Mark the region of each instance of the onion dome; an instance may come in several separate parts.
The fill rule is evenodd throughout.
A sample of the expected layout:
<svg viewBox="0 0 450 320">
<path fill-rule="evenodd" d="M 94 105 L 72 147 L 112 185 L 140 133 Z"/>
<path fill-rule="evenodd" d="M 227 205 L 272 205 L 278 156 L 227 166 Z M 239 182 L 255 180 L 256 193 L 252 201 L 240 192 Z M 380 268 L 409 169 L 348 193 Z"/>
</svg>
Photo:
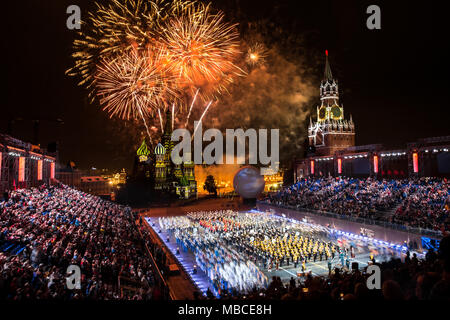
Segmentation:
<svg viewBox="0 0 450 320">
<path fill-rule="evenodd" d="M 161 143 L 157 143 L 159 144 L 155 147 L 155 155 L 164 155 L 166 153 L 166 149 Z"/>
<path fill-rule="evenodd" d="M 137 153 L 138 156 L 143 156 L 148 157 L 150 154 L 151 153 L 146 144 L 144 139 L 142 142 L 141 146 L 138 148 Z"/>
</svg>

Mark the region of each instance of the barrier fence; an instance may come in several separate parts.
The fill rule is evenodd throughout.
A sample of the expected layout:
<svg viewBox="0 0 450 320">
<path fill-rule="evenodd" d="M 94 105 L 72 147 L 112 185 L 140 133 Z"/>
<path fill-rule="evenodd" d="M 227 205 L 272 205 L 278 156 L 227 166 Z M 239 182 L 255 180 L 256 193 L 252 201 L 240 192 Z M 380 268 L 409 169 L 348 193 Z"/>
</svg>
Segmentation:
<svg viewBox="0 0 450 320">
<path fill-rule="evenodd" d="M 143 236 L 140 228 L 138 226 L 138 230 L 142 239 L 147 252 L 150 257 L 152 266 L 155 271 L 156 269 L 155 277 L 155 281 L 157 284 L 161 289 L 164 300 L 175 300 L 173 295 L 169 288 L 169 287 L 162 274 L 155 260 L 151 251 L 148 247 L 144 237 Z"/>
</svg>

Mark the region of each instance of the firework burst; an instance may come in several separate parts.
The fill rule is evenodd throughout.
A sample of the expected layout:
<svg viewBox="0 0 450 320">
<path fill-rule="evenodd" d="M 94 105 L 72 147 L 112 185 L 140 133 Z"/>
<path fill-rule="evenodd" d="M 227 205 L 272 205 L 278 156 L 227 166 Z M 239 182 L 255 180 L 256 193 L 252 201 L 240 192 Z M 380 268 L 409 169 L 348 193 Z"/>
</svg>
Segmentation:
<svg viewBox="0 0 450 320">
<path fill-rule="evenodd" d="M 123 119 L 136 119 L 142 115 L 147 117 L 164 104 L 165 97 L 172 94 L 176 96 L 176 92 L 170 93 L 171 84 L 166 83 L 171 80 L 162 74 L 158 55 L 154 55 L 145 49 L 142 53 L 133 49 L 109 59 L 105 59 L 98 65 L 98 69 L 95 75 L 97 93 L 104 110 L 108 112 L 111 117 L 116 116 Z"/>
<path fill-rule="evenodd" d="M 191 97 L 199 88 L 201 97 L 205 100 L 216 99 L 218 95 L 226 91 L 226 86 L 233 82 L 233 77 L 245 74 L 235 63 L 239 53 L 239 43 L 236 25 L 225 23 L 223 13 L 212 14 L 209 6 L 198 4 L 189 6 L 183 13 L 168 20 L 164 27 L 162 42 L 172 71 L 177 79 L 179 87 L 189 92 Z"/>
<path fill-rule="evenodd" d="M 223 12 L 212 13 L 209 5 L 204 5 L 196 0 L 110 0 L 108 5 L 96 4 L 96 10 L 88 14 L 88 19 L 82 22 L 82 31 L 74 42 L 74 66 L 66 73 L 80 78 L 79 84 L 87 88 L 92 99 L 97 97 L 103 108 L 110 116 L 128 120 L 142 118 L 148 132 L 147 120 L 151 125 L 161 120 L 160 111 L 177 105 L 177 118 L 184 118 L 186 127 L 191 114 L 197 103 L 203 105 L 208 101 L 216 100 L 238 76 L 246 74 L 235 64 L 240 57 L 238 32 L 235 25 L 224 22 Z"/>
<path fill-rule="evenodd" d="M 108 6 L 96 3 L 96 12 L 90 12 L 87 20 L 82 22 L 82 31 L 73 43 L 74 51 L 72 55 L 74 59 L 74 66 L 65 72 L 71 76 L 77 76 L 81 79 L 79 85 L 84 86 L 90 90 L 90 97 L 94 96 L 96 80 L 94 76 L 97 70 L 97 64 L 114 55 L 132 48 L 137 49 L 154 49 L 159 50 L 160 24 L 172 15 L 179 15 L 192 5 L 192 1 L 182 0 L 111 0 Z"/>
<path fill-rule="evenodd" d="M 245 57 L 246 63 L 251 66 L 256 66 L 264 64 L 265 60 L 267 56 L 267 51 L 264 45 L 263 45 L 259 43 L 255 43 L 257 44 L 250 45 L 248 49 L 247 53 Z"/>
</svg>

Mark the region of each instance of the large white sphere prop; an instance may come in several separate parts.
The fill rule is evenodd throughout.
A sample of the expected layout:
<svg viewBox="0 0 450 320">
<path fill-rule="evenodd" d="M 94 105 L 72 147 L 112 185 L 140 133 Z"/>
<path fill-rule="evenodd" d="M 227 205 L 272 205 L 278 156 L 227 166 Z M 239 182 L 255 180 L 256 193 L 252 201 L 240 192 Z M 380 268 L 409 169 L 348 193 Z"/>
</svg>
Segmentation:
<svg viewBox="0 0 450 320">
<path fill-rule="evenodd" d="M 260 174 L 260 170 L 251 166 L 247 166 L 239 170 L 234 177 L 233 181 L 233 185 L 235 190 L 239 195 L 245 199 L 257 198 L 257 196 L 263 192 L 265 184 L 264 177 Z"/>
</svg>

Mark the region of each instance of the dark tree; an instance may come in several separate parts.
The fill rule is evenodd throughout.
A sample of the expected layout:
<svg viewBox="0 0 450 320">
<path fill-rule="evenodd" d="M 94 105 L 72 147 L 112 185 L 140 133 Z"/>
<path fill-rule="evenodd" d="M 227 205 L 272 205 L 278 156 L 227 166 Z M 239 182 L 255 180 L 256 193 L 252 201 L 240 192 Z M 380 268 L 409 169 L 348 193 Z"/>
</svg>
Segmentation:
<svg viewBox="0 0 450 320">
<path fill-rule="evenodd" d="M 216 197 L 217 195 L 217 188 L 216 186 L 214 177 L 212 175 L 208 175 L 203 186 L 203 189 L 207 191 L 210 194 L 214 194 Z"/>
</svg>

